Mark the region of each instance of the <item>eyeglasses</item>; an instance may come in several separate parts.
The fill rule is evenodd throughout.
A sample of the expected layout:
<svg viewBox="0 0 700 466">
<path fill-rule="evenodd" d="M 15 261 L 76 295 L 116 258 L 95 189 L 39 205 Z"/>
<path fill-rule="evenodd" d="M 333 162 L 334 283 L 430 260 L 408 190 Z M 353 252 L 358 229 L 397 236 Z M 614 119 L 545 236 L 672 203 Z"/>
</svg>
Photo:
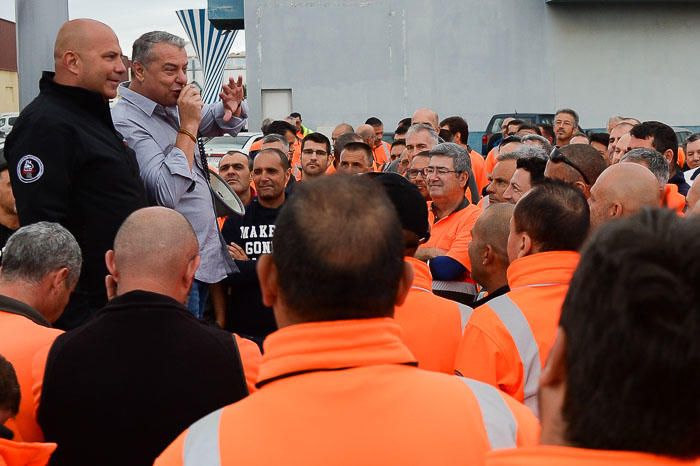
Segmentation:
<svg viewBox="0 0 700 466">
<path fill-rule="evenodd" d="M 426 167 L 422 169 L 422 174 L 426 177 L 431 175 L 436 174 L 439 176 L 443 176 L 449 173 L 460 173 L 460 171 L 452 170 L 442 167 Z"/>
<path fill-rule="evenodd" d="M 407 178 L 411 179 L 415 179 L 419 175 L 423 175 L 423 169 L 407 169 L 406 174 Z"/>
<path fill-rule="evenodd" d="M 307 149 L 303 149 L 301 154 L 309 156 L 315 154 L 320 157 L 328 156 L 329 155 L 326 151 L 322 150 Z"/>
<path fill-rule="evenodd" d="M 550 161 L 557 163 L 563 163 L 571 167 L 577 171 L 582 177 L 584 181 L 587 185 L 591 185 L 591 184 L 588 178 L 580 168 L 574 163 L 567 158 L 559 149 L 555 147 L 552 151 L 550 155 Z"/>
</svg>

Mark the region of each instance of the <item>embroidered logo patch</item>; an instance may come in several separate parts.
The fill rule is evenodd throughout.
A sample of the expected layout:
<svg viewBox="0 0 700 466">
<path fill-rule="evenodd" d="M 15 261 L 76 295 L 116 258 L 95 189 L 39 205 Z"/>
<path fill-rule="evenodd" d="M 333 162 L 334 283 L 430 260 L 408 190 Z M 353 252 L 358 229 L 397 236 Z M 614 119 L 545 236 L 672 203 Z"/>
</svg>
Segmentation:
<svg viewBox="0 0 700 466">
<path fill-rule="evenodd" d="M 24 155 L 19 161 L 17 168 L 17 174 L 20 181 L 24 183 L 31 183 L 36 181 L 44 174 L 44 166 L 42 161 L 37 157 L 33 155 Z"/>
</svg>

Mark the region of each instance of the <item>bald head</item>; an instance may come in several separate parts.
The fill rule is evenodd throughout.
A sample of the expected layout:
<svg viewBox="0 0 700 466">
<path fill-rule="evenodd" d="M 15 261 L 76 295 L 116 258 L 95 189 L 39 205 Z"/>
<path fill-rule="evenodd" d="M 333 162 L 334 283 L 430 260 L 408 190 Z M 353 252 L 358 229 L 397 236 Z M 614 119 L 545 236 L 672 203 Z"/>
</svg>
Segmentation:
<svg viewBox="0 0 700 466">
<path fill-rule="evenodd" d="M 65 22 L 60 28 L 56 38 L 54 49 L 54 59 L 58 61 L 69 51 L 74 51 L 78 53 L 84 53 L 91 45 L 91 41 L 98 37 L 109 37 L 115 40 L 117 39 L 113 30 L 105 24 L 99 21 L 91 19 L 82 18 Z"/>
<path fill-rule="evenodd" d="M 367 124 L 363 124 L 357 127 L 356 133 L 363 139 L 363 141 L 372 147 L 374 144 L 376 137 L 374 129 L 371 125 Z"/>
<path fill-rule="evenodd" d="M 509 234 L 509 225 L 515 205 L 508 203 L 498 203 L 490 205 L 480 216 L 474 226 L 475 236 L 479 238 L 481 242 L 491 244 L 495 251 L 507 260 L 507 242 Z"/>
<path fill-rule="evenodd" d="M 58 32 L 54 48 L 55 73 L 54 80 L 58 84 L 82 88 L 99 94 L 106 99 L 114 98 L 117 94 L 117 87 L 119 83 L 127 78 L 126 68 L 122 60 L 122 52 L 117 38 L 113 30 L 105 24 L 91 19 L 76 19 L 64 23 Z"/>
<path fill-rule="evenodd" d="M 114 245 L 114 254 L 115 264 L 120 276 L 127 279 L 136 281 L 145 278 L 156 278 L 161 281 L 178 280 L 190 261 L 198 254 L 198 241 L 190 224 L 183 215 L 174 210 L 162 207 L 150 207 L 135 211 L 124 221 L 115 238 Z"/>
<path fill-rule="evenodd" d="M 414 112 L 411 123 L 413 124 L 420 123 L 427 124 L 433 127 L 435 131 L 439 131 L 439 121 L 438 114 L 434 111 L 428 108 L 420 108 Z"/>
<path fill-rule="evenodd" d="M 469 255 L 472 266 L 472 278 L 488 291 L 493 291 L 507 285 L 507 270 L 509 263 L 507 248 L 510 222 L 514 209 L 514 205 L 509 203 L 490 204 L 479 217 L 472 230 L 472 240 L 468 248 Z"/>
<path fill-rule="evenodd" d="M 658 207 L 660 203 L 660 193 L 658 183 L 654 175 L 643 166 L 635 163 L 614 164 L 603 171 L 592 188 L 589 203 L 591 214 L 591 224 L 593 229 L 614 218 L 630 216 L 638 212 L 644 207 Z"/>
</svg>

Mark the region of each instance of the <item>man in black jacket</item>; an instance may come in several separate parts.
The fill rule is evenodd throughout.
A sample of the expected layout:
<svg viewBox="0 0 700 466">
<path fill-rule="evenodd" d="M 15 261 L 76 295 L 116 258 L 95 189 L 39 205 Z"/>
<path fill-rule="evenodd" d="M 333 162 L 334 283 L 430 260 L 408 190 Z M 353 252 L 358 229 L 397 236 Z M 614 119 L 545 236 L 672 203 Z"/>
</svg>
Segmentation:
<svg viewBox="0 0 700 466">
<path fill-rule="evenodd" d="M 52 459 L 52 465 L 91 466 L 98 465 L 151 465 L 159 453 L 186 427 L 204 415 L 247 396 L 247 390 L 237 346 L 231 333 L 198 321 L 184 306 L 199 260 L 199 248 L 194 231 L 185 218 L 174 210 L 161 207 L 152 207 L 140 210 L 129 216 L 117 233 L 114 246 L 106 255 L 108 294 L 113 297 L 91 322 L 56 339 L 48 354 L 38 419 L 47 440 L 59 445 Z"/>
<path fill-rule="evenodd" d="M 5 151 L 21 226 L 42 221 L 59 222 L 74 235 L 83 252 L 83 267 L 79 283 L 64 314 L 55 326 L 64 329 L 74 328 L 88 320 L 106 301 L 103 279 L 107 272 L 104 263 L 104 254 L 111 246 L 118 227 L 130 213 L 147 204 L 135 157 L 113 125 L 107 100 L 115 97 L 117 86 L 126 70 L 121 59 L 121 50 L 114 32 L 105 24 L 92 20 L 80 19 L 67 22 L 60 28 L 55 45 L 55 73 L 45 72 L 40 82 L 40 95 L 23 110 L 6 142 Z"/>
<path fill-rule="evenodd" d="M 286 200 L 285 187 L 291 176 L 290 164 L 286 154 L 277 149 L 262 149 L 255 158 L 252 175 L 257 196 L 246 209 L 244 217 L 229 216 L 222 229 L 222 233 L 240 273 L 228 276 L 231 289 L 228 309 L 227 328 L 253 340 L 260 345 L 267 335 L 277 329 L 272 310 L 263 304 L 256 269 L 257 260 L 260 255 L 271 253 L 276 219 L 280 209 Z"/>
</svg>

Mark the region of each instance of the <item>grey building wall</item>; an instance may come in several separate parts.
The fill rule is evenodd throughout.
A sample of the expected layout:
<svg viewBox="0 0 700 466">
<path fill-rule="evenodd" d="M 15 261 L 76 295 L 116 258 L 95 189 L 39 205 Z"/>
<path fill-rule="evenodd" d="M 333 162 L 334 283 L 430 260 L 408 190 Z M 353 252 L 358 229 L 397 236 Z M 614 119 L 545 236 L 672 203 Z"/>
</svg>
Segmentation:
<svg viewBox="0 0 700 466">
<path fill-rule="evenodd" d="M 504 112 L 550 112 L 563 105 L 580 111 L 583 127 L 603 127 L 611 114 L 631 115 L 643 119 L 659 119 L 675 125 L 696 125 L 700 118 L 695 110 L 697 77 L 700 73 L 700 61 L 693 59 L 700 37 L 700 3 L 613 3 L 548 4 L 539 0 L 245 0 L 248 94 L 251 107 L 251 129 L 260 126 L 262 89 L 292 89 L 292 108 L 303 115 L 305 124 L 325 130 L 344 120 L 356 125 L 372 115 L 382 118 L 387 130 L 392 130 L 396 122 L 421 106 L 433 107 L 441 116 L 464 115 L 473 131 L 482 131 L 492 114 Z"/>
</svg>

